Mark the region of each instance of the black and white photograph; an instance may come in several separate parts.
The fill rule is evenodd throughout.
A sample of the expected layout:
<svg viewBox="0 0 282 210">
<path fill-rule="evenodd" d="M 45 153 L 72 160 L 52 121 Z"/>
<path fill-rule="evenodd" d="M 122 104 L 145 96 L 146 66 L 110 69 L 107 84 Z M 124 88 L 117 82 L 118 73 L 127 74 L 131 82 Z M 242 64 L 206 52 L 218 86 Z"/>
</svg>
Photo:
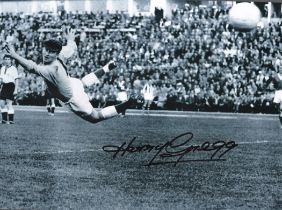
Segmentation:
<svg viewBox="0 0 282 210">
<path fill-rule="evenodd" d="M 170 210 L 226 209 L 230 210 L 265 209 L 282 210 L 282 1 L 204 0 L 0 0 L 0 209 L 38 210 L 53 209 L 135 210 Z"/>
</svg>

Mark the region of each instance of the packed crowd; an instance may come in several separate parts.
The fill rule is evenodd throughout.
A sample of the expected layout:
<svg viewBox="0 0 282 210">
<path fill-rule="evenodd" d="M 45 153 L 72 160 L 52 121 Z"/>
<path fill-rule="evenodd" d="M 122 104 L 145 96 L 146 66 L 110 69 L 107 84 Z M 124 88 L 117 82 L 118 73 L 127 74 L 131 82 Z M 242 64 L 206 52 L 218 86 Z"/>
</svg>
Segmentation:
<svg viewBox="0 0 282 210">
<path fill-rule="evenodd" d="M 171 18 L 156 19 L 155 16 L 144 16 L 140 15 L 129 17 L 126 13 L 118 12 L 114 14 L 106 13 L 68 13 L 64 12 L 56 14 L 46 13 L 40 13 L 30 16 L 22 14 L 0 14 L 0 40 L 5 40 L 14 44 L 20 54 L 37 62 L 42 62 L 40 55 L 42 47 L 42 40 L 56 36 L 65 42 L 60 31 L 54 30 L 69 25 L 79 30 L 79 35 L 76 39 L 79 51 L 68 61 L 70 75 L 80 78 L 86 74 L 106 64 L 109 60 L 116 59 L 119 64 L 119 68 L 104 77 L 101 83 L 87 90 L 94 106 L 100 107 L 117 102 L 117 92 L 122 91 L 140 93 L 145 83 L 149 81 L 153 84 L 155 98 L 152 108 L 160 109 L 214 111 L 231 112 L 276 112 L 272 100 L 274 87 L 265 87 L 265 83 L 275 68 L 276 59 L 281 59 L 282 39 L 282 26 L 280 22 L 246 33 L 238 32 L 228 25 L 227 15 L 229 8 L 201 7 L 184 7 L 186 8 L 173 10 Z M 44 105 L 44 94 L 45 86 L 42 79 L 33 75 L 27 74 L 19 67 L 20 76 L 17 103 L 28 104 Z"/>
</svg>

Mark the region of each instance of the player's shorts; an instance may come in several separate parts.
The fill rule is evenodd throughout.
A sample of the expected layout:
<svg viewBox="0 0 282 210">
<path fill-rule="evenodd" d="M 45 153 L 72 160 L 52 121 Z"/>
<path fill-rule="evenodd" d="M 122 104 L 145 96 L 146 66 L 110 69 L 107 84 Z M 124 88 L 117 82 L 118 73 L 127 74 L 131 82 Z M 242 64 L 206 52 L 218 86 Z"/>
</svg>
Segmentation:
<svg viewBox="0 0 282 210">
<path fill-rule="evenodd" d="M 282 101 L 282 90 L 279 90 L 275 91 L 275 93 L 273 101 L 275 103 L 281 103 Z"/>
<path fill-rule="evenodd" d="M 153 101 L 154 97 L 153 95 L 149 93 L 148 95 L 148 93 L 144 93 L 144 100 L 149 101 Z"/>
<path fill-rule="evenodd" d="M 14 100 L 14 95 L 13 95 L 15 88 L 15 84 L 11 82 L 12 83 L 4 83 L 2 86 L 2 88 L 0 94 L 0 99 L 3 100 L 9 99 L 10 100 Z"/>
<path fill-rule="evenodd" d="M 83 118 L 92 114 L 93 108 L 89 100 L 89 98 L 87 94 L 85 93 L 83 85 L 81 81 L 81 80 L 74 78 L 70 78 L 71 85 L 73 94 L 73 97 L 67 102 L 64 104 L 76 114 Z"/>
</svg>

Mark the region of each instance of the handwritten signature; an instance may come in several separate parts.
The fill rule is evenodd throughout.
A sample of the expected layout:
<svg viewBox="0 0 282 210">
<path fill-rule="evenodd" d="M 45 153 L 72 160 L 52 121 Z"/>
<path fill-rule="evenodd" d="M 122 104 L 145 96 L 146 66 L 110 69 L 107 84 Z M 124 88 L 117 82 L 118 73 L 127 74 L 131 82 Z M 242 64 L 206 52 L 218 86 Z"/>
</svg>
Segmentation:
<svg viewBox="0 0 282 210">
<path fill-rule="evenodd" d="M 145 166 L 157 165 L 164 164 L 174 164 L 175 167 L 179 163 L 189 162 L 194 161 L 223 161 L 227 160 L 223 157 L 231 150 L 238 146 L 234 141 L 229 141 L 227 142 L 220 140 L 212 143 L 206 140 L 204 143 L 197 145 L 190 144 L 194 136 L 192 132 L 187 132 L 182 134 L 181 134 L 163 144 L 154 145 L 150 144 L 135 146 L 133 144 L 138 137 L 133 137 L 129 143 L 124 142 L 120 146 L 110 145 L 103 146 L 103 151 L 113 154 L 112 158 L 114 159 L 119 156 L 121 157 L 128 153 L 144 153 L 142 152 L 154 153 L 152 158 Z M 186 159 L 186 155 L 197 152 L 205 152 L 211 156 L 203 158 Z"/>
</svg>

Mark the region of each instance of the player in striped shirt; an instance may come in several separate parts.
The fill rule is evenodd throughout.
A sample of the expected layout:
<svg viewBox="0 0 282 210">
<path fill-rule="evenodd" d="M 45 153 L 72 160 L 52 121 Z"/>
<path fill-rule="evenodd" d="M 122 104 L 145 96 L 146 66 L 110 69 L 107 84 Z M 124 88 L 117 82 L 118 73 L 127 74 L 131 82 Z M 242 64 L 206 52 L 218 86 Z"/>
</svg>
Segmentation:
<svg viewBox="0 0 282 210">
<path fill-rule="evenodd" d="M 99 83 L 99 78 L 116 67 L 115 62 L 111 61 L 102 68 L 95 71 L 87 75 L 80 80 L 69 76 L 64 61 L 68 58 L 72 56 L 77 49 L 77 47 L 74 41 L 75 37 L 75 30 L 68 28 L 65 35 L 67 41 L 67 45 L 63 47 L 60 41 L 53 39 L 48 40 L 44 42 L 43 53 L 43 59 L 44 65 L 39 65 L 32 61 L 28 60 L 16 53 L 14 49 L 11 45 L 7 44 L 5 48 L 7 52 L 12 57 L 29 72 L 34 73 L 43 77 L 46 83 L 48 89 L 53 96 L 65 104 L 72 111 L 80 117 L 92 123 L 96 123 L 101 121 L 118 115 L 131 106 L 136 100 L 134 97 L 130 97 L 128 101 L 114 106 L 109 106 L 99 110 L 94 109 L 89 101 L 88 95 L 85 92 L 84 88 Z"/>
</svg>

